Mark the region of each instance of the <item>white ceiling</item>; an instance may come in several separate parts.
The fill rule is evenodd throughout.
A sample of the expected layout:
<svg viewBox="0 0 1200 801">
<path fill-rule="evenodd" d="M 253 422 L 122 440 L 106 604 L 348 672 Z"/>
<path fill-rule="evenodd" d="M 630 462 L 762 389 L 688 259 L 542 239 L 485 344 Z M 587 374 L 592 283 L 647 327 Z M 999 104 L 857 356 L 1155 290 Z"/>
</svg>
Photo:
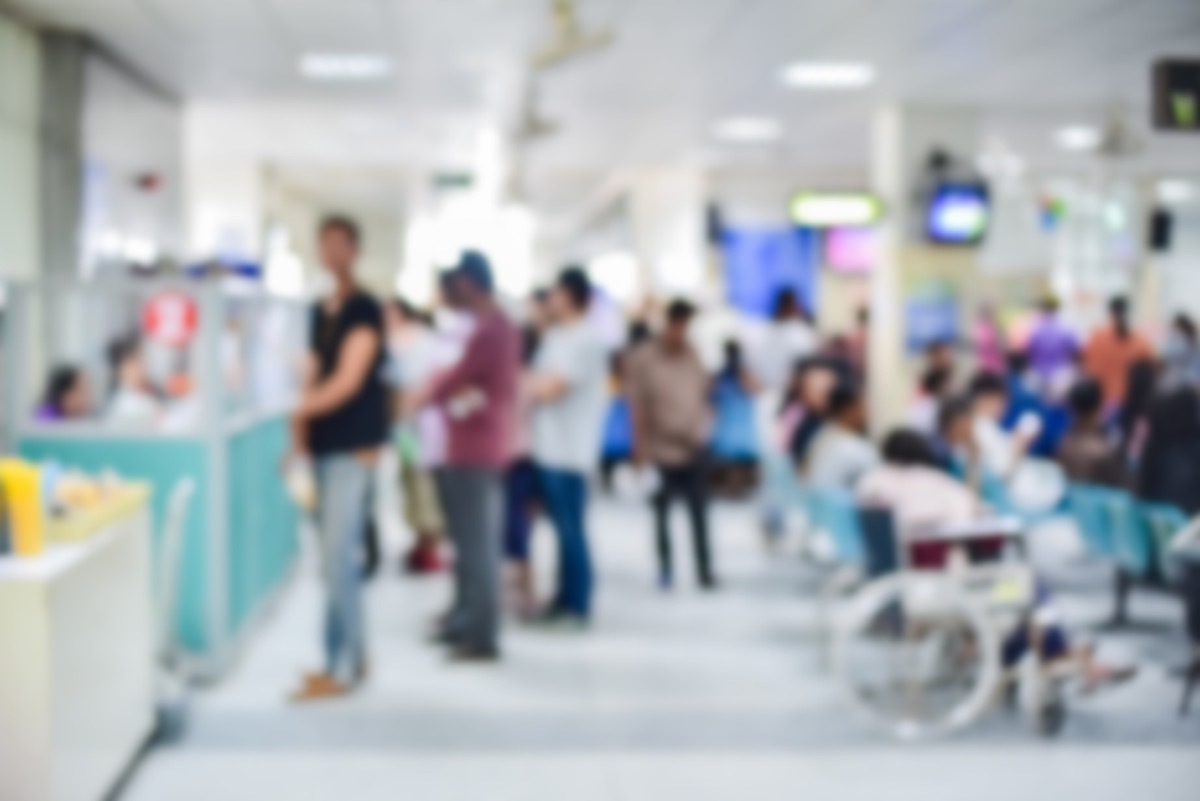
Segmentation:
<svg viewBox="0 0 1200 801">
<path fill-rule="evenodd" d="M 1033 163 L 1078 166 L 1088 157 L 1056 153 L 1050 135 L 1062 123 L 1099 122 L 1113 105 L 1123 105 L 1138 126 L 1149 116 L 1150 63 L 1162 55 L 1200 55 L 1200 0 L 578 0 L 587 27 L 615 29 L 616 45 L 544 76 L 541 88 L 544 115 L 562 123 L 559 135 L 539 142 L 529 157 L 534 171 L 604 171 L 625 165 L 685 161 L 722 165 L 743 164 L 828 173 L 861 171 L 866 163 L 869 110 L 884 100 L 983 108 L 989 137 L 1001 138 Z M 464 158 L 480 125 L 512 126 L 531 54 L 550 37 L 547 0 L 15 0 L 23 10 L 47 22 L 88 30 L 156 79 L 212 114 L 221 146 L 349 161 L 453 162 Z M 880 79 L 870 89 L 849 93 L 798 93 L 779 85 L 780 67 L 799 59 L 867 60 L 876 66 Z M 393 76 L 368 86 L 318 85 L 299 77 L 296 66 L 301 54 L 314 51 L 384 52 L 396 61 Z M 786 126 L 782 142 L 768 145 L 717 144 L 709 134 L 714 118 L 745 114 L 773 116 Z M 1153 136 L 1137 167 L 1162 171 L 1200 169 L 1200 138 Z"/>
</svg>

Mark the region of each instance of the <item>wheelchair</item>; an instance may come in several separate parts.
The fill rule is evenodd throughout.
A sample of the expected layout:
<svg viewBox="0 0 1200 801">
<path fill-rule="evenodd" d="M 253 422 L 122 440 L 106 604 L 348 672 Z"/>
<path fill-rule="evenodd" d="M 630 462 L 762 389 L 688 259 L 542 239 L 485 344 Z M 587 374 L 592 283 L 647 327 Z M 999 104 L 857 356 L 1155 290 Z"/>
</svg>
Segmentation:
<svg viewBox="0 0 1200 801">
<path fill-rule="evenodd" d="M 911 564 L 909 544 L 897 545 L 889 513 L 867 509 L 860 512 L 867 551 L 875 551 L 876 577 L 861 587 L 833 617 L 833 662 L 835 674 L 852 704 L 899 740 L 918 740 L 946 735 L 972 724 L 1003 699 L 1030 708 L 1036 728 L 1048 737 L 1059 733 L 1067 715 L 1065 687 L 1069 676 L 1060 664 L 1044 664 L 1040 647 L 1034 644 L 1037 623 L 1029 613 L 1037 592 L 1033 573 L 1023 557 L 1024 524 L 1013 518 L 1000 518 L 954 528 L 922 532 L 914 542 L 944 549 L 947 564 L 939 569 L 927 569 Z M 1016 669 L 1005 668 L 1004 650 L 1012 632 L 1023 630 L 1029 647 Z M 890 541 L 895 570 L 879 571 L 878 551 Z M 976 559 L 984 551 L 990 558 Z"/>
</svg>

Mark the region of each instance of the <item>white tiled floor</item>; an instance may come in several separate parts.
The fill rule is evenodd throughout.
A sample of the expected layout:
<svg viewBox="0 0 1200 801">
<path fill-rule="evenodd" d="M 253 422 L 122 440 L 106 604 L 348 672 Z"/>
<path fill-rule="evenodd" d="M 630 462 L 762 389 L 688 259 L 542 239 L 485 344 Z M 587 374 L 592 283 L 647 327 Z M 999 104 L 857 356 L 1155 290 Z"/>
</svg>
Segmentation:
<svg viewBox="0 0 1200 801">
<path fill-rule="evenodd" d="M 1104 642 L 1136 654 L 1145 667 L 1135 684 L 1076 708 L 1060 743 L 1042 744 L 1020 719 L 997 713 L 953 741 L 911 748 L 893 745 L 848 710 L 831 679 L 817 668 L 811 577 L 791 556 L 764 553 L 748 508 L 722 507 L 717 516 L 718 557 L 725 584 L 719 595 L 700 595 L 686 580 L 672 596 L 655 591 L 649 521 L 642 511 L 603 504 L 596 509 L 593 528 L 601 576 L 596 626 L 587 635 L 552 635 L 512 627 L 508 633 L 505 663 L 496 667 L 446 667 L 437 651 L 421 641 L 425 622 L 447 597 L 446 581 L 402 581 L 391 571 L 373 584 L 370 601 L 374 675 L 367 689 L 353 699 L 320 708 L 294 709 L 282 700 L 301 669 L 317 665 L 316 624 L 320 598 L 309 570 L 303 573 L 229 680 L 195 698 L 191 731 L 180 746 L 151 753 L 127 790 L 125 801 L 380 799 L 556 799 L 626 801 L 645 799 L 956 799 L 1194 799 L 1200 796 L 1200 711 L 1182 722 L 1172 715 L 1177 691 L 1165 668 L 1182 654 L 1179 632 Z M 1137 611 L 1176 623 L 1174 606 L 1139 597 Z M 1071 598 L 1081 617 L 1097 614 L 1099 598 Z M 682 524 L 677 529 L 681 569 L 691 567 Z M 544 558 L 552 556 L 545 534 L 538 541 Z"/>
</svg>

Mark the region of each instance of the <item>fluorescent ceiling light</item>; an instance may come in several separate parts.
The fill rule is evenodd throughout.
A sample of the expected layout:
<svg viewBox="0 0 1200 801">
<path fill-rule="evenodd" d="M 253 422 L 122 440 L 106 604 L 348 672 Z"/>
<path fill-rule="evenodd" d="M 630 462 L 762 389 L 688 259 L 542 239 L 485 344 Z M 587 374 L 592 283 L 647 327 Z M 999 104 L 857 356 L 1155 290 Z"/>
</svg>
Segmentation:
<svg viewBox="0 0 1200 801">
<path fill-rule="evenodd" d="M 1195 186 L 1188 181 L 1177 179 L 1164 179 L 1158 182 L 1157 189 L 1158 198 L 1161 203 L 1168 205 L 1186 204 L 1198 195 Z"/>
<path fill-rule="evenodd" d="M 1091 126 L 1069 126 L 1060 129 L 1056 132 L 1055 139 L 1059 147 L 1066 150 L 1081 151 L 1094 150 L 1099 146 L 1102 136 L 1099 129 Z"/>
<path fill-rule="evenodd" d="M 881 205 L 878 199 L 871 194 L 844 192 L 840 193 L 804 192 L 793 197 L 790 208 L 792 220 L 798 225 L 819 228 L 868 225 L 877 221 L 881 215 Z"/>
<path fill-rule="evenodd" d="M 300 62 L 300 70 L 303 75 L 314 80 L 337 81 L 360 81 L 378 79 L 390 73 L 392 69 L 392 61 L 384 55 L 375 54 L 334 53 L 311 53 L 303 56 Z"/>
<path fill-rule="evenodd" d="M 783 131 L 780 123 L 774 119 L 753 117 L 739 117 L 720 120 L 714 127 L 714 134 L 719 138 L 732 141 L 753 142 L 770 141 L 778 139 L 782 136 Z"/>
<path fill-rule="evenodd" d="M 790 65 L 783 70 L 782 79 L 786 85 L 796 88 L 809 89 L 845 89 L 860 88 L 873 82 L 875 78 L 875 70 L 870 64 L 854 62 L 801 62 Z"/>
</svg>

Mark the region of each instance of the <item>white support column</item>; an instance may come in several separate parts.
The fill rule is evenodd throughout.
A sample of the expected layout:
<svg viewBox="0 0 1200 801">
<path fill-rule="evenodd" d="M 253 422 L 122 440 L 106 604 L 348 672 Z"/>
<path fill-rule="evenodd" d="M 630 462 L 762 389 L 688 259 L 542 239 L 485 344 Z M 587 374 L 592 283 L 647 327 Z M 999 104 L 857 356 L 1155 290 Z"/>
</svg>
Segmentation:
<svg viewBox="0 0 1200 801">
<path fill-rule="evenodd" d="M 38 40 L 35 34 L 7 17 L 0 10 L 0 279 L 32 279 L 41 273 L 40 199 L 39 184 L 40 142 L 38 113 L 41 64 Z"/>
<path fill-rule="evenodd" d="M 879 228 L 880 256 L 871 282 L 871 330 L 868 350 L 869 410 L 875 434 L 880 434 L 903 422 L 905 411 L 913 389 L 906 346 L 905 303 L 908 282 L 913 272 L 932 262 L 960 261 L 962 270 L 975 270 L 975 251 L 964 249 L 956 253 L 930 248 L 922 239 L 923 210 L 919 206 L 918 197 L 923 169 L 930 152 L 938 148 L 963 159 L 973 159 L 978 146 L 977 114 L 969 109 L 918 108 L 889 105 L 877 109 L 874 116 L 871 167 L 871 187 L 884 203 L 885 217 Z"/>
<path fill-rule="evenodd" d="M 705 218 L 707 197 L 705 176 L 700 170 L 680 168 L 648 171 L 638 176 L 633 183 L 630 200 L 635 243 L 645 285 L 661 295 L 684 295 L 698 299 L 708 294 L 711 289 Z"/>
</svg>

